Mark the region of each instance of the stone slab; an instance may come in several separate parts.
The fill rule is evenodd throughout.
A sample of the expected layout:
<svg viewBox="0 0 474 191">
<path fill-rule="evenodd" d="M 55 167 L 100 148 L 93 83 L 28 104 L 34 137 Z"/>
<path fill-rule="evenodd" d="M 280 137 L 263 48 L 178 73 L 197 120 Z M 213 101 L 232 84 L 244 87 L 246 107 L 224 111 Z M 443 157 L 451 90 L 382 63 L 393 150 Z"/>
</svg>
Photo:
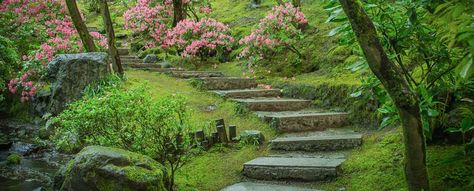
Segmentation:
<svg viewBox="0 0 474 191">
<path fill-rule="evenodd" d="M 272 127 L 277 129 L 282 132 L 290 132 L 313 131 L 321 131 L 327 128 L 335 128 L 344 126 L 348 124 L 348 113 L 344 112 L 321 112 L 317 111 L 313 112 L 307 111 L 304 112 L 297 111 L 293 112 L 261 112 L 257 113 L 263 120 L 270 123 Z"/>
<path fill-rule="evenodd" d="M 211 77 L 220 77 L 224 76 L 222 72 L 210 71 L 179 71 L 175 72 L 170 73 L 173 77 L 189 79 L 190 78 L 194 78 Z"/>
<path fill-rule="evenodd" d="M 130 49 L 126 48 L 118 48 L 117 50 L 119 55 L 129 55 L 130 53 Z"/>
<path fill-rule="evenodd" d="M 312 104 L 310 100 L 297 99 L 283 98 L 251 98 L 249 99 L 232 99 L 235 101 L 246 106 L 249 110 L 254 111 L 291 111 L 300 110 L 308 107 Z"/>
<path fill-rule="evenodd" d="M 243 98 L 262 97 L 278 97 L 282 94 L 280 89 L 240 89 L 236 90 L 227 90 L 211 91 L 222 97 L 229 98 Z"/>
<path fill-rule="evenodd" d="M 306 188 L 303 188 L 291 186 L 282 185 L 274 184 L 261 183 L 249 182 L 240 182 L 225 188 L 220 191 L 322 191 L 320 190 Z"/>
<path fill-rule="evenodd" d="M 260 157 L 248 162 L 244 164 L 243 174 L 250 178 L 262 180 L 287 180 L 310 181 L 316 181 L 327 180 L 336 177 L 339 173 L 340 166 L 345 159 L 336 159 L 314 158 L 283 157 Z"/>
<path fill-rule="evenodd" d="M 327 135 L 319 136 L 297 137 L 280 137 L 276 139 L 271 141 L 271 148 L 276 150 L 299 151 L 331 151 L 354 148 L 360 146 L 362 143 L 362 134 L 342 134 L 340 135 Z"/>
<path fill-rule="evenodd" d="M 124 63 L 123 65 L 124 67 L 139 68 L 161 68 L 161 65 L 157 64 L 149 64 L 133 63 Z"/>
<path fill-rule="evenodd" d="M 257 87 L 257 83 L 255 79 L 251 78 L 229 77 L 202 77 L 204 78 L 200 78 L 196 79 L 196 80 L 203 89 L 212 90 L 221 90 L 250 89 L 255 88 Z"/>
</svg>

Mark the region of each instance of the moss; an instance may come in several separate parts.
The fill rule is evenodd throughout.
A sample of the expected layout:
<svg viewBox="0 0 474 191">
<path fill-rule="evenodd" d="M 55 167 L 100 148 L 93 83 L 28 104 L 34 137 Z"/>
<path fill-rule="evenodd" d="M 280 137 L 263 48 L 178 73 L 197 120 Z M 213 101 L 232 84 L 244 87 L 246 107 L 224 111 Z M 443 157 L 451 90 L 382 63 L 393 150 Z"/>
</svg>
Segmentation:
<svg viewBox="0 0 474 191">
<path fill-rule="evenodd" d="M 12 154 L 11 154 L 7 157 L 6 161 L 7 159 L 7 164 L 13 165 L 17 165 L 21 163 L 22 157 L 21 155 L 14 153 Z"/>
<path fill-rule="evenodd" d="M 364 143 L 362 147 L 353 151 L 342 165 L 342 176 L 338 177 L 334 182 L 323 184 L 324 190 L 336 190 L 343 187 L 347 190 L 407 190 L 404 174 L 404 148 L 401 128 L 397 128 L 377 132 L 364 137 Z M 427 164 L 430 180 L 431 189 L 435 191 L 450 190 L 472 190 L 474 187 L 474 162 L 466 156 L 462 154 L 462 145 L 450 146 L 429 146 L 427 149 Z"/>
</svg>

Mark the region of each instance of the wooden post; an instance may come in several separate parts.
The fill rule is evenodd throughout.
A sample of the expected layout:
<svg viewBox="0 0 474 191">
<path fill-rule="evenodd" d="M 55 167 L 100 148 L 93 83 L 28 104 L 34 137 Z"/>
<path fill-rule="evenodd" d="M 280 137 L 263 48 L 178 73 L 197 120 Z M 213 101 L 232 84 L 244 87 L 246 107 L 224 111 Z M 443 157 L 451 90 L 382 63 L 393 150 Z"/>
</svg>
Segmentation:
<svg viewBox="0 0 474 191">
<path fill-rule="evenodd" d="M 215 143 L 219 143 L 220 142 L 219 135 L 217 132 L 215 132 L 211 134 L 213 142 Z"/>
<path fill-rule="evenodd" d="M 236 133 L 237 135 L 236 130 L 236 126 L 234 125 L 229 125 L 229 138 L 230 142 L 234 142 L 236 138 Z"/>
<path fill-rule="evenodd" d="M 202 143 L 204 141 L 205 137 L 204 132 L 201 130 L 195 132 L 196 141 L 200 143 Z"/>
<path fill-rule="evenodd" d="M 223 125 L 221 126 L 225 126 L 224 119 L 219 119 L 215 120 L 215 122 L 216 126 Z"/>
<path fill-rule="evenodd" d="M 219 139 L 221 140 L 219 141 L 223 143 L 227 143 L 229 142 L 227 138 L 227 135 L 226 130 L 224 125 L 219 125 L 217 126 L 216 127 L 217 131 Z"/>
</svg>

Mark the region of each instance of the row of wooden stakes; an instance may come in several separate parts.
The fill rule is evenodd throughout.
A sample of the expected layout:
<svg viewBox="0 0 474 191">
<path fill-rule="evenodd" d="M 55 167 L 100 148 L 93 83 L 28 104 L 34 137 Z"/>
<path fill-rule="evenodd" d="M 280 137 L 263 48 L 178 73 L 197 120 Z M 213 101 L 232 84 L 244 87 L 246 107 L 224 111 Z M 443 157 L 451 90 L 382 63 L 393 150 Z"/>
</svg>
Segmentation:
<svg viewBox="0 0 474 191">
<path fill-rule="evenodd" d="M 229 125 L 229 132 L 227 135 L 226 125 L 225 127 L 224 119 L 217 119 L 219 120 L 215 120 L 216 127 L 216 131 L 211 133 L 209 136 L 206 136 L 203 130 L 199 130 L 195 132 L 190 133 L 189 135 L 194 142 L 194 140 L 198 143 L 205 149 L 209 149 L 211 147 L 215 144 L 221 143 L 226 144 L 233 143 L 237 141 L 237 135 L 236 126 L 234 125 Z"/>
</svg>

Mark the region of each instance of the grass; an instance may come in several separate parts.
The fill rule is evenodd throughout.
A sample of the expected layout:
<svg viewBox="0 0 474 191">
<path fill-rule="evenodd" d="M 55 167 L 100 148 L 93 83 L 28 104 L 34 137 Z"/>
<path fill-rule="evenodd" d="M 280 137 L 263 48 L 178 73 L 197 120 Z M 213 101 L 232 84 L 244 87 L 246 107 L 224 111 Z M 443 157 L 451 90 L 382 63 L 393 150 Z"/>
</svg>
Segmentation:
<svg viewBox="0 0 474 191">
<path fill-rule="evenodd" d="M 404 162 L 403 164 L 404 151 L 401 128 L 397 129 L 378 131 L 365 137 L 363 146 L 359 149 L 354 150 L 342 167 L 343 174 L 334 181 L 323 185 L 324 190 L 336 190 L 343 187 L 347 190 L 369 191 L 376 190 L 398 190 L 402 191 L 407 190 L 404 174 Z M 431 189 L 434 191 L 455 190 L 474 190 L 474 161 L 463 154 L 463 146 L 458 145 L 446 146 L 435 145 L 427 147 L 427 164 L 430 180 Z"/>
<path fill-rule="evenodd" d="M 254 115 L 240 116 L 235 113 L 235 104 L 224 100 L 207 92 L 200 91 L 192 87 L 184 80 L 179 80 L 165 75 L 150 72 L 129 70 L 125 73 L 129 79 L 126 85 L 126 89 L 143 83 L 147 83 L 152 87 L 151 91 L 153 98 L 157 99 L 161 97 L 173 94 L 180 94 L 186 97 L 191 111 L 191 122 L 197 126 L 205 124 L 216 119 L 223 118 L 227 125 L 232 124 L 237 126 L 238 131 L 247 130 L 260 130 L 268 140 L 276 136 L 276 132 Z M 246 146 L 242 148 L 238 146 L 229 147 L 219 146 L 204 154 L 196 157 L 186 166 L 178 172 L 177 179 L 177 183 L 179 190 L 218 190 L 228 185 L 239 181 L 241 177 L 240 172 L 244 163 L 250 160 L 266 153 L 265 147 Z M 215 110 L 209 111 L 208 108 L 211 105 L 216 106 Z"/>
</svg>

